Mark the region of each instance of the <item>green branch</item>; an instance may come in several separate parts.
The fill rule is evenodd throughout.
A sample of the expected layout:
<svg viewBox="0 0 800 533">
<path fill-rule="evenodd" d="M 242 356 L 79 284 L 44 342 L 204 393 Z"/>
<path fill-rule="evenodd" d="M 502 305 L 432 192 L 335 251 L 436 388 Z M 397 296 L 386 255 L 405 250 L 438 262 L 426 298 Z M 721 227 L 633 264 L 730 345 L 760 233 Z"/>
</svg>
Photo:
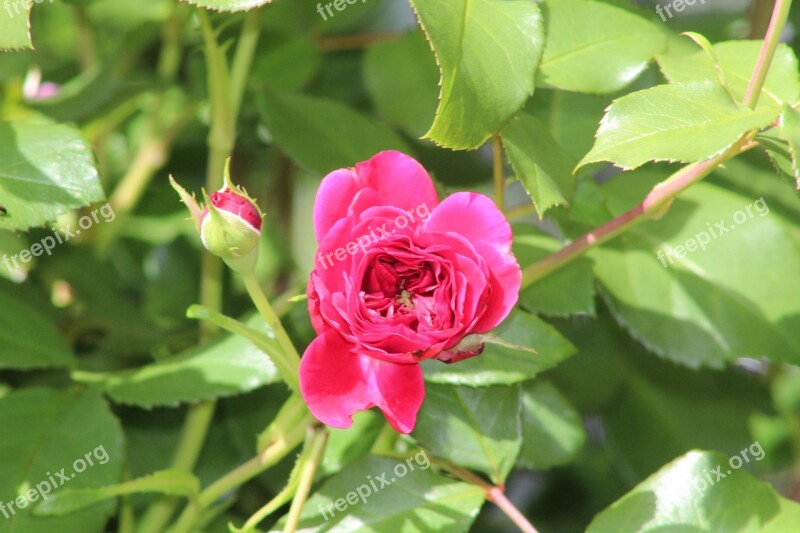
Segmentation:
<svg viewBox="0 0 800 533">
<path fill-rule="evenodd" d="M 756 145 L 752 142 L 753 132 L 748 132 L 723 153 L 708 160 L 686 166 L 655 187 L 639 205 L 601 226 L 578 238 L 560 250 L 523 269 L 522 287 L 527 287 L 579 257 L 588 251 L 639 224 L 655 216 L 662 215 L 675 197 L 687 188 L 707 176 L 721 164 Z M 748 107 L 755 108 L 784 29 L 792 0 L 776 0 L 771 21 L 743 102 Z"/>
</svg>

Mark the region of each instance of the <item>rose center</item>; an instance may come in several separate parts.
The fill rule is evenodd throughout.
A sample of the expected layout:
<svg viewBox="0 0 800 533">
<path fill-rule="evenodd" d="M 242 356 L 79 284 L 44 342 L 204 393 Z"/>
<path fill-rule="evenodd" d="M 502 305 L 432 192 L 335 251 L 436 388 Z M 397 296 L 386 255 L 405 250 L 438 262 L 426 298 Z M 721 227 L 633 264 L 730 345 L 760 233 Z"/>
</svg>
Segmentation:
<svg viewBox="0 0 800 533">
<path fill-rule="evenodd" d="M 376 258 L 366 271 L 362 290 L 367 308 L 381 316 L 390 318 L 399 315 L 408 315 L 416 310 L 421 300 L 431 297 L 438 283 L 434 270 L 428 262 L 394 258 L 387 255 L 383 255 Z"/>
</svg>

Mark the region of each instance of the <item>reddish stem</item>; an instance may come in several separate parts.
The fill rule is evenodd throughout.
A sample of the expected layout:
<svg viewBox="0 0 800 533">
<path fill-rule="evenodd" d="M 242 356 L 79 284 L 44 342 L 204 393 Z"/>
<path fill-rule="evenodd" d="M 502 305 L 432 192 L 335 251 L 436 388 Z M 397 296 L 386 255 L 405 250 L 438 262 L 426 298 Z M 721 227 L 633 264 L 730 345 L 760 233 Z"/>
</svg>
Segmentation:
<svg viewBox="0 0 800 533">
<path fill-rule="evenodd" d="M 491 487 L 487 492 L 487 498 L 500 508 L 515 524 L 519 529 L 525 533 L 539 533 L 536 529 L 522 514 L 506 496 L 499 487 Z"/>
</svg>

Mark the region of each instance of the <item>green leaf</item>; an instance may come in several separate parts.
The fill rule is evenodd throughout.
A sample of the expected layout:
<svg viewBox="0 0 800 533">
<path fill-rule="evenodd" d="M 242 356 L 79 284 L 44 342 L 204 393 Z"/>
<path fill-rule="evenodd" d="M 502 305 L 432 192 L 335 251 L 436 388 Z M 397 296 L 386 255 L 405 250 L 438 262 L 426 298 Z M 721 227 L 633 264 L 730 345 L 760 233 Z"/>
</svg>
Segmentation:
<svg viewBox="0 0 800 533">
<path fill-rule="evenodd" d="M 33 2 L 28 3 L 23 1 L 17 2 L 6 1 L 0 11 L 0 51 L 7 50 L 29 49 L 33 48 L 31 39 L 29 23 L 30 13 Z"/>
<path fill-rule="evenodd" d="M 636 79 L 646 67 L 652 57 L 666 47 L 666 37 L 657 26 L 625 10 L 604 3 L 587 0 L 548 0 L 545 4 L 545 15 L 547 40 L 537 82 L 547 86 L 573 91 L 591 93 L 610 93 L 621 89 Z"/>
<path fill-rule="evenodd" d="M 787 186 L 788 182 L 775 179 L 775 173 L 772 168 L 763 164 L 763 159 L 755 158 L 735 158 L 726 162 L 724 166 L 717 168 L 713 176 L 719 179 L 719 183 L 730 189 L 736 190 L 740 194 L 754 198 L 763 196 L 770 208 L 780 213 L 789 221 L 800 224 L 800 202 L 798 202 L 798 193 L 793 186 Z"/>
<path fill-rule="evenodd" d="M 188 3 L 194 5 L 208 9 L 223 12 L 233 12 L 249 10 L 268 4 L 272 0 L 182 0 Z"/>
<path fill-rule="evenodd" d="M 391 149 L 412 153 L 404 140 L 388 127 L 336 101 L 267 89 L 260 101 L 261 116 L 275 142 L 283 151 L 308 170 L 322 175 L 336 169 L 352 166 L 356 163 L 370 158 L 379 151 Z"/>
<path fill-rule="evenodd" d="M 319 533 L 329 531 L 339 533 L 382 533 L 390 531 L 434 531 L 442 533 L 467 533 L 486 497 L 483 489 L 466 483 L 453 481 L 431 471 L 429 460 L 421 450 L 406 460 L 369 456 L 354 462 L 349 468 L 326 481 L 304 506 L 297 533 Z M 281 520 L 271 531 L 280 531 L 285 521 Z M 336 509 L 336 502 L 345 510 Z M 365 495 L 363 501 L 356 491 Z"/>
<path fill-rule="evenodd" d="M 790 107 L 786 107 L 782 113 L 779 126 L 777 130 L 778 137 L 784 142 L 791 162 L 789 175 L 794 178 L 797 188 L 800 189 L 800 112 Z"/>
<path fill-rule="evenodd" d="M 758 103 L 759 108 L 795 104 L 800 96 L 800 77 L 798 77 L 798 60 L 789 46 L 781 43 L 776 51 Z M 737 101 L 743 101 L 748 86 L 762 46 L 762 41 L 728 41 L 715 44 L 712 48 L 727 81 Z M 691 54 L 670 54 L 660 55 L 656 58 L 665 77 L 672 83 L 681 83 L 706 80 L 717 81 L 719 76 L 714 63 L 706 52 L 702 50 Z"/>
<path fill-rule="evenodd" d="M 600 413 L 606 439 L 629 473 L 637 479 L 642 479 L 668 461 L 695 448 L 706 448 L 732 454 L 753 441 L 750 429 L 751 417 L 756 413 L 770 411 L 770 400 L 766 390 L 757 381 L 733 367 L 724 371 L 688 369 L 648 354 L 635 343 L 628 339 L 619 343 L 614 356 L 618 362 L 604 365 L 605 372 L 616 371 L 621 382 L 610 402 L 602 407 Z M 596 379 L 598 368 L 593 375 L 589 374 L 589 380 Z M 594 350 L 590 355 L 597 358 L 600 350 Z M 593 392 L 590 384 L 587 393 Z"/>
<path fill-rule="evenodd" d="M 518 462 L 521 466 L 534 469 L 541 469 L 566 464 L 574 458 L 586 442 L 586 435 L 580 415 L 576 411 L 554 386 L 548 382 L 538 381 L 524 385 L 522 400 L 523 407 L 522 420 L 522 432 L 523 442 Z"/>
<path fill-rule="evenodd" d="M 549 127 L 551 133 L 561 147 L 569 152 L 576 161 L 582 158 L 591 148 L 594 142 L 594 135 L 606 109 L 611 104 L 611 97 L 547 89 L 537 89 L 535 96 L 526 104 L 525 111 L 534 115 Z"/>
<path fill-rule="evenodd" d="M 590 253 L 595 262 L 595 273 L 608 293 L 608 301 L 617 319 L 652 351 L 687 365 L 719 367 L 740 357 L 768 357 L 776 361 L 800 362 L 800 343 L 796 334 L 800 300 L 787 296 L 800 293 L 800 279 L 793 274 L 800 271 L 800 250 L 793 226 L 763 200 L 741 195 L 701 182 L 683 193 L 662 219 L 640 225 L 630 231 L 622 238 Z M 612 197 L 628 197 L 635 188 L 649 189 L 660 177 L 637 172 L 614 180 L 603 189 Z M 617 214 L 630 207 L 630 200 L 625 200 L 612 207 Z"/>
<path fill-rule="evenodd" d="M 276 368 L 283 381 L 296 390 L 299 386 L 297 380 L 298 369 L 292 366 L 283 355 L 283 349 L 280 344 L 275 338 L 274 332 L 267 326 L 262 318 L 255 316 L 251 318 L 251 322 L 256 326 L 255 328 L 208 308 L 198 305 L 193 305 L 187 311 L 187 317 L 196 319 L 207 320 L 230 333 L 240 336 L 249 341 L 262 352 L 269 356 L 271 362 Z"/>
<path fill-rule="evenodd" d="M 121 427 L 100 395 L 95 392 L 80 392 L 74 389 L 65 391 L 32 388 L 10 394 L 0 399 L 0 427 L 14 429 L 5 432 L 0 440 L 0 502 L 4 502 L 7 516 L 0 520 L 0 533 L 30 531 L 57 531 L 67 533 L 102 531 L 115 506 L 110 502 L 62 517 L 36 517 L 31 514 L 31 509 L 46 497 L 55 496 L 63 487 L 80 489 L 111 484 L 119 482 L 124 461 L 123 438 Z"/>
<path fill-rule="evenodd" d="M 729 459 L 716 452 L 692 451 L 665 466 L 597 516 L 589 526 L 588 533 L 618 533 L 622 531 L 708 531 L 782 533 L 795 530 L 800 520 L 800 505 L 781 497 L 767 484 L 758 481 L 742 470 L 729 471 Z M 716 469 L 719 467 L 724 478 L 717 480 Z"/>
<path fill-rule="evenodd" d="M 572 172 L 577 161 L 560 146 L 543 123 L 533 116 L 520 112 L 505 126 L 501 133 L 502 142 L 515 173 L 532 199 L 540 217 L 552 206 L 567 204 L 575 189 L 576 179 Z"/>
<path fill-rule="evenodd" d="M 374 410 L 369 410 L 355 413 L 353 417 L 354 424 L 349 429 L 328 428 L 329 434 L 329 440 L 326 446 L 324 457 L 319 466 L 318 473 L 322 475 L 330 475 L 340 471 L 353 461 L 367 454 L 386 423 L 384 418 Z"/>
<path fill-rule="evenodd" d="M 0 216 L 0 229 L 25 230 L 55 220 L 56 216 L 70 209 L 78 208 L 104 199 L 95 167 L 91 147 L 78 131 L 68 126 L 31 121 L 0 122 L 0 198 L 7 212 L 4 216 Z"/>
<path fill-rule="evenodd" d="M 363 72 L 365 84 L 378 113 L 389 122 L 402 128 L 405 132 L 414 137 L 422 137 L 429 128 L 437 109 L 439 72 L 423 32 L 416 31 L 408 33 L 397 39 L 379 43 L 368 47 L 364 56 Z"/>
<path fill-rule="evenodd" d="M 320 49 L 308 35 L 296 35 L 278 43 L 264 52 L 259 52 L 255 57 L 251 75 L 255 83 L 290 91 L 298 90 L 309 82 L 315 75 L 320 65 L 322 58 Z"/>
<path fill-rule="evenodd" d="M 791 150 L 788 142 L 782 139 L 776 134 L 774 129 L 756 135 L 756 139 L 767 154 L 776 172 L 791 182 L 796 184 L 800 184 L 800 166 L 795 164 L 795 159 Z"/>
<path fill-rule="evenodd" d="M 181 354 L 137 369 L 94 374 L 83 372 L 73 372 L 73 379 L 97 385 L 116 402 L 149 408 L 155 406 L 174 406 L 180 403 L 229 396 L 252 390 L 267 384 L 279 381 L 277 369 L 266 354 L 249 340 L 237 335 L 230 335 L 221 340 L 218 339 L 191 349 Z M 267 334 L 268 329 L 259 315 L 247 321 L 249 327 Z"/>
<path fill-rule="evenodd" d="M 609 161 L 624 169 L 633 169 L 649 161 L 695 162 L 707 159 L 724 151 L 748 131 L 765 127 L 771 124 L 781 111 L 778 107 L 752 111 L 732 101 L 728 93 L 719 83 L 708 81 L 688 83 L 663 85 L 629 94 L 614 101 L 601 122 L 594 148 L 584 157 L 579 166 L 594 162 Z"/>
<path fill-rule="evenodd" d="M 622 355 L 631 351 L 634 344 L 629 335 L 619 327 L 601 302 L 595 317 L 580 317 L 553 320 L 560 332 L 576 346 L 577 354 L 554 369 L 546 375 L 581 413 L 598 413 L 617 397 L 624 383 Z M 654 358 L 643 349 L 636 352 L 637 356 Z M 598 380 L 597 375 L 602 375 L 603 379 Z"/>
<path fill-rule="evenodd" d="M 71 349 L 51 320 L 35 307 L 22 299 L 4 291 L 0 291 L 0 369 L 35 369 L 55 367 L 75 367 L 76 363 Z"/>
<path fill-rule="evenodd" d="M 422 363 L 426 382 L 483 387 L 502 384 L 512 384 L 527 380 L 554 366 L 574 353 L 574 347 L 551 326 L 537 317 L 521 311 L 516 310 L 498 327 L 492 333 L 509 343 L 537 350 L 535 354 L 494 344 L 486 344 L 484 350 L 480 355 L 461 361 L 456 364 L 446 364 L 439 361 L 429 360 Z"/>
<path fill-rule="evenodd" d="M 545 278 L 525 288 L 520 292 L 519 303 L 527 310 L 551 316 L 563 316 L 575 314 L 584 314 L 593 315 L 595 311 L 594 297 L 595 291 L 591 259 L 582 257 L 559 269 Z M 548 236 L 533 232 L 522 226 L 516 226 L 514 230 L 514 253 L 521 265 L 530 265 L 563 247 L 562 243 Z"/>
<path fill-rule="evenodd" d="M 513 467 L 521 448 L 521 419 L 520 414 L 521 392 L 519 386 L 504 386 L 476 388 L 429 384 L 426 388 L 426 397 L 418 416 L 413 436 L 428 450 L 461 466 L 487 473 L 495 484 L 502 483 Z"/>
<path fill-rule="evenodd" d="M 223 399 L 219 402 L 221 410 L 224 414 L 226 426 L 232 442 L 242 456 L 251 456 L 259 451 L 257 438 L 275 419 L 279 412 L 283 411 L 284 406 L 291 395 L 289 390 L 280 384 L 271 384 L 250 392 Z"/>
<path fill-rule="evenodd" d="M 193 497 L 199 493 L 199 482 L 195 476 L 183 470 L 175 469 L 168 469 L 140 478 L 122 483 L 98 488 L 74 489 L 67 489 L 50 497 L 35 508 L 34 514 L 38 516 L 62 516 L 95 504 L 118 496 L 137 493 L 156 493 L 176 496 Z"/>
<path fill-rule="evenodd" d="M 455 149 L 475 149 L 501 129 L 504 123 L 519 109 L 533 92 L 536 69 L 541 57 L 544 38 L 542 18 L 538 7 L 535 3 L 522 0 L 456 0 L 445 2 L 430 0 L 411 0 L 411 4 L 434 50 L 441 72 L 441 89 L 439 106 L 433 124 L 425 136 L 440 145 Z"/>
</svg>

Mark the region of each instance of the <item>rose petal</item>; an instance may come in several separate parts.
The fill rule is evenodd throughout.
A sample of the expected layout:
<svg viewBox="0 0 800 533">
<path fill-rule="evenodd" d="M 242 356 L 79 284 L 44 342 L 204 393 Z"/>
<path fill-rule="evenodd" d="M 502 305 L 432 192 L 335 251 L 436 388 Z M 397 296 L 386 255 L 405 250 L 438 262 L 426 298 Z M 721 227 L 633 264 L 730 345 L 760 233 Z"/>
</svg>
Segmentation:
<svg viewBox="0 0 800 533">
<path fill-rule="evenodd" d="M 381 195 L 384 205 L 399 207 L 405 211 L 416 208 L 421 205 L 425 205 L 432 211 L 438 203 L 438 196 L 430 176 L 421 164 L 411 157 L 398 151 L 385 151 L 377 154 L 367 161 L 357 164 L 356 170 L 365 185 L 374 188 Z"/>
<path fill-rule="evenodd" d="M 491 199 L 481 194 L 465 192 L 459 192 L 448 197 L 437 206 L 423 226 L 424 230 L 429 231 L 460 234 L 470 241 L 486 262 L 491 273 L 491 282 L 492 292 L 486 307 L 487 313 L 476 325 L 476 332 L 483 332 L 493 328 L 507 316 L 517 301 L 521 283 L 521 270 L 511 250 L 512 232 L 509 223 Z"/>
<path fill-rule="evenodd" d="M 348 206 L 361 188 L 358 183 L 355 169 L 350 168 L 337 170 L 329 174 L 323 179 L 317 192 L 314 207 L 313 220 L 316 238 L 319 243 L 329 229 L 339 220 L 347 215 Z"/>
<path fill-rule="evenodd" d="M 314 209 L 314 222 L 315 234 L 319 242 L 336 222 L 346 216 L 360 213 L 350 205 L 359 192 L 365 189 L 374 189 L 378 195 L 368 197 L 372 202 L 362 202 L 358 209 L 363 209 L 377 205 L 394 206 L 406 211 L 424 206 L 423 212 L 428 212 L 434 209 L 438 203 L 438 197 L 434 185 L 427 172 L 418 162 L 409 156 L 397 151 L 385 151 L 377 154 L 367 161 L 358 163 L 354 169 L 341 169 L 328 174 L 322 181 L 316 197 Z"/>
<path fill-rule="evenodd" d="M 313 415 L 328 426 L 346 429 L 352 425 L 352 414 L 377 405 L 394 429 L 402 434 L 413 431 L 417 414 L 424 397 L 424 385 L 422 372 L 419 365 L 389 363 L 351 352 L 352 347 L 334 330 L 328 330 L 313 341 L 301 359 L 300 372 L 300 390 Z"/>
<path fill-rule="evenodd" d="M 470 192 L 457 192 L 444 199 L 433 211 L 423 226 L 425 230 L 429 231 L 458 233 L 474 244 L 478 242 L 489 244 L 501 251 L 510 254 L 512 239 L 512 233 L 510 225 L 493 201 L 484 195 Z"/>
<path fill-rule="evenodd" d="M 509 314 L 517 302 L 521 285 L 521 270 L 514 256 L 509 254 L 504 254 L 488 246 L 479 247 L 479 252 L 483 252 L 485 261 L 490 264 L 490 280 L 491 292 L 486 303 L 486 311 L 474 327 L 474 332 L 479 333 L 488 332 L 500 324 Z"/>
</svg>

